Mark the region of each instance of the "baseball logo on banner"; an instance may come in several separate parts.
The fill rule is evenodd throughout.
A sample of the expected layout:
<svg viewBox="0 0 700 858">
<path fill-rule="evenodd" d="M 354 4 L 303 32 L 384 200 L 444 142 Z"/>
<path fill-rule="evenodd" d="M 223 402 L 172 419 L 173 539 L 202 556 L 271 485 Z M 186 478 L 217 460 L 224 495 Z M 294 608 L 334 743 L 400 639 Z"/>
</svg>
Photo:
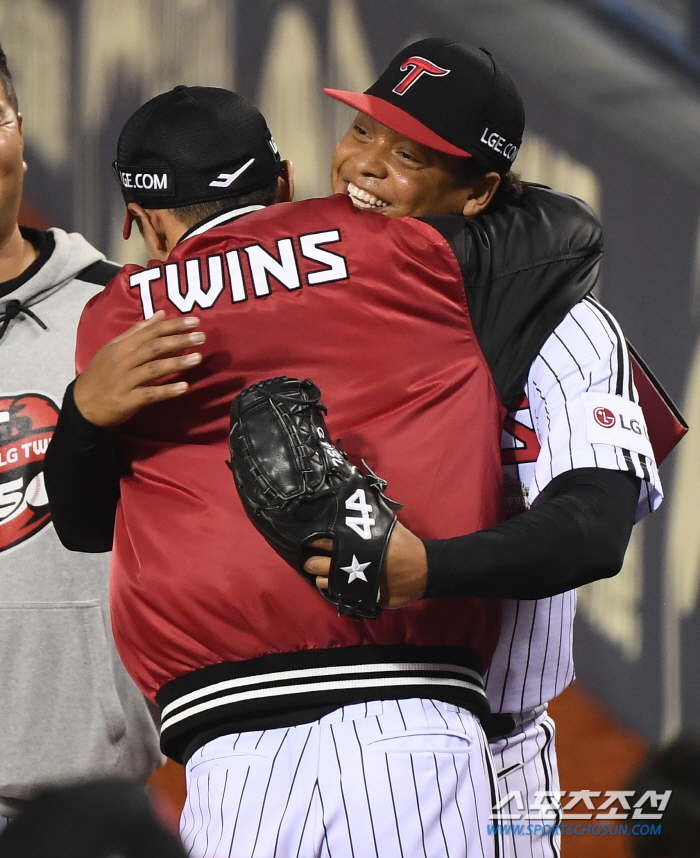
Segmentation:
<svg viewBox="0 0 700 858">
<path fill-rule="evenodd" d="M 58 418 L 59 408 L 50 398 L 35 392 L 0 398 L 0 553 L 32 537 L 49 523 L 50 515 L 43 477 L 43 459 Z"/>
</svg>

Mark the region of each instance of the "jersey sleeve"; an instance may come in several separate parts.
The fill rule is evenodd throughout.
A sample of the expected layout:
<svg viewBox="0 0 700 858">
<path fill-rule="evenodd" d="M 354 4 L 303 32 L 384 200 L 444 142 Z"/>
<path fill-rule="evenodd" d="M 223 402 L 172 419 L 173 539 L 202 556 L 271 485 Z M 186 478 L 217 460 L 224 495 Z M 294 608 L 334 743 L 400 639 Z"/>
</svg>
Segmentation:
<svg viewBox="0 0 700 858">
<path fill-rule="evenodd" d="M 660 504 L 663 494 L 656 464 L 633 380 L 631 363 L 624 336 L 615 318 L 593 298 L 587 297 L 573 307 L 546 341 L 529 370 L 526 392 L 540 448 L 529 493 L 530 505 L 556 476 L 570 470 L 589 467 L 626 471 L 640 478 L 641 484 L 636 520 L 640 520 Z"/>
</svg>

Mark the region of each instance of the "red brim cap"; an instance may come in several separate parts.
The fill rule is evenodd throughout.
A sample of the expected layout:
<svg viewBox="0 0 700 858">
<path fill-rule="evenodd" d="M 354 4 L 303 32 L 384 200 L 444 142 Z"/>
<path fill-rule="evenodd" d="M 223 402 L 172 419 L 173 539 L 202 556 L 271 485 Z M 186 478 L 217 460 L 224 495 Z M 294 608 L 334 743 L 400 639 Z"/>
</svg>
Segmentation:
<svg viewBox="0 0 700 858">
<path fill-rule="evenodd" d="M 133 217 L 132 213 L 127 207 L 126 212 L 125 220 L 123 228 L 123 236 L 124 240 L 128 240 L 130 236 L 132 227 Z"/>
<path fill-rule="evenodd" d="M 324 93 L 352 107 L 362 113 L 372 118 L 401 135 L 425 146 L 453 156 L 464 157 L 472 157 L 471 154 L 457 147 L 438 135 L 425 125 L 400 108 L 378 97 L 364 93 L 357 93 L 324 88 Z"/>
</svg>

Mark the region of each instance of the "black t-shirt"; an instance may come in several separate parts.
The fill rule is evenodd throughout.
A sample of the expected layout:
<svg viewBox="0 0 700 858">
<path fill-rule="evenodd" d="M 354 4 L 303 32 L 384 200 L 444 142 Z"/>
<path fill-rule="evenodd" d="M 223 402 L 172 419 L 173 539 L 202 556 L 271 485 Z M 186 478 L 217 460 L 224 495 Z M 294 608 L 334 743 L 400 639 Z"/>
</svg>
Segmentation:
<svg viewBox="0 0 700 858">
<path fill-rule="evenodd" d="M 22 237 L 30 242 L 38 252 L 38 256 L 27 269 L 15 278 L 0 283 L 0 298 L 5 297 L 13 292 L 36 275 L 53 253 L 55 245 L 54 233 L 41 231 L 30 227 L 19 226 Z"/>
</svg>

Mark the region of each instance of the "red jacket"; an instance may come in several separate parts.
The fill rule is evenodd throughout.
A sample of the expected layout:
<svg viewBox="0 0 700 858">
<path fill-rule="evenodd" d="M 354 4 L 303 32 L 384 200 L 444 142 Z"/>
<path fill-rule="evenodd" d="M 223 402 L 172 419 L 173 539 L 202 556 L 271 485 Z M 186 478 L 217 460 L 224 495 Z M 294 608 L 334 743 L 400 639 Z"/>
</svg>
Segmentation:
<svg viewBox="0 0 700 858">
<path fill-rule="evenodd" d="M 414 219 L 395 220 L 356 210 L 346 197 L 338 196 L 214 218 L 187 234 L 164 264 L 152 261 L 146 270 L 130 264 L 85 310 L 78 333 L 77 366 L 80 372 L 104 343 L 154 310 L 198 315 L 207 338 L 202 365 L 187 374 L 192 389 L 182 398 L 148 407 L 119 429 L 120 444 L 133 470 L 122 482 L 115 536 L 111 594 L 114 633 L 123 661 L 143 691 L 162 705 L 164 748 L 222 721 L 233 724 L 257 714 L 388 697 L 424 696 L 456 702 L 476 710 L 485 705 L 480 675 L 490 658 L 499 633 L 500 603 L 477 599 L 426 600 L 362 623 L 338 616 L 334 608 L 278 557 L 246 519 L 226 463 L 230 400 L 245 386 L 277 374 L 312 379 L 322 390 L 329 430 L 356 463 L 361 458 L 388 483 L 387 494 L 405 505 L 399 519 L 421 538 L 445 538 L 493 526 L 503 515 L 499 445 L 504 411 L 472 327 L 461 269 L 446 240 L 434 228 Z"/>
</svg>

